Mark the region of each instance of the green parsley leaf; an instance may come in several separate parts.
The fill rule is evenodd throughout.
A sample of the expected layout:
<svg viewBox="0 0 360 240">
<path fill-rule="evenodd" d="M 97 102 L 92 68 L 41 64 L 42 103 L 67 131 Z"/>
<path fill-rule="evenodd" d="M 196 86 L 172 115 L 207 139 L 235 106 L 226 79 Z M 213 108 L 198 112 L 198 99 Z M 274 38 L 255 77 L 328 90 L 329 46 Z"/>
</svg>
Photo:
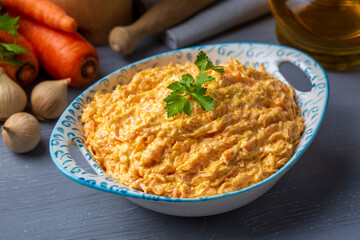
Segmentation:
<svg viewBox="0 0 360 240">
<path fill-rule="evenodd" d="M 197 56 L 197 58 L 194 63 L 199 69 L 200 71 L 200 73 L 206 70 L 206 65 L 208 64 L 209 60 L 206 54 L 204 53 L 206 52 L 200 51 Z"/>
<path fill-rule="evenodd" d="M 194 87 L 194 91 L 192 92 L 195 92 L 200 95 L 205 95 L 207 90 L 207 88 L 203 87 L 200 85 L 195 85 Z"/>
<path fill-rule="evenodd" d="M 167 104 L 166 103 L 165 110 L 166 108 L 168 118 L 169 118 L 178 114 L 180 114 L 183 112 L 184 112 L 188 115 L 190 115 L 192 111 L 193 105 L 186 97 L 182 95 L 178 95 L 176 92 L 172 92 L 171 94 L 167 96 L 164 100 Z"/>
<path fill-rule="evenodd" d="M 184 86 L 188 88 L 191 88 L 192 83 L 194 80 L 192 75 L 190 74 L 183 74 L 182 76 L 182 80 L 181 78 L 180 83 Z"/>
<path fill-rule="evenodd" d="M 193 107 L 193 104 L 186 97 L 191 94 L 193 100 L 199 103 L 202 110 L 215 110 L 215 105 L 212 101 L 214 100 L 209 96 L 205 95 L 207 90 L 206 88 L 201 86 L 203 84 L 211 81 L 215 79 L 213 76 L 207 75 L 205 71 L 211 69 L 222 74 L 224 73 L 224 67 L 220 66 L 214 66 L 207 56 L 204 51 L 200 51 L 197 56 L 197 58 L 194 63 L 199 69 L 199 73 L 195 81 L 191 74 L 183 74 L 180 81 L 176 81 L 167 86 L 169 89 L 173 90 L 164 100 L 166 103 L 165 109 L 167 113 L 168 118 L 184 112 L 188 115 L 191 115 Z"/>
<path fill-rule="evenodd" d="M 214 66 L 212 62 L 208 59 L 207 55 L 202 51 L 200 51 L 195 62 L 194 62 L 197 67 L 199 68 L 200 72 L 200 73 L 204 71 L 212 69 L 213 70 L 222 74 L 224 73 L 224 67 L 222 66 Z"/>
<path fill-rule="evenodd" d="M 222 66 L 211 66 L 211 69 L 221 74 L 224 74 L 225 72 L 224 67 Z"/>
<path fill-rule="evenodd" d="M 208 77 L 206 72 L 203 73 L 199 74 L 195 82 L 195 84 L 199 85 L 203 84 L 207 82 L 209 82 L 215 79 L 215 78 L 209 75 Z"/>
<path fill-rule="evenodd" d="M 169 85 L 168 84 L 168 88 L 174 91 L 175 93 L 180 94 L 185 93 L 183 92 L 187 91 L 187 88 L 180 83 L 179 81 L 176 81 L 174 82 Z"/>
<path fill-rule="evenodd" d="M 211 110 L 213 111 L 215 107 L 215 104 L 212 102 L 213 100 L 214 99 L 209 96 L 208 96 L 194 92 L 191 93 L 191 94 L 193 97 L 194 101 L 198 102 L 201 106 L 201 109 L 204 110 Z"/>
</svg>

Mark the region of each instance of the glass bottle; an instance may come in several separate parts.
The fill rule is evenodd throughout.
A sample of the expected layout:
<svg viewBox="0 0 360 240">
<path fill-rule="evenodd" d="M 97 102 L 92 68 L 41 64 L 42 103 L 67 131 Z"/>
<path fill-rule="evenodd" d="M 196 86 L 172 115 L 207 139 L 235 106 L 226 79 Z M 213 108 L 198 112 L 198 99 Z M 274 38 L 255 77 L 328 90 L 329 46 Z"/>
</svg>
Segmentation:
<svg viewBox="0 0 360 240">
<path fill-rule="evenodd" d="M 315 58 L 322 66 L 328 70 L 337 71 L 344 71 L 360 69 L 360 0 L 269 0 L 271 10 L 277 21 L 276 28 L 276 32 L 278 39 L 281 44 L 293 47 L 303 51 Z"/>
</svg>

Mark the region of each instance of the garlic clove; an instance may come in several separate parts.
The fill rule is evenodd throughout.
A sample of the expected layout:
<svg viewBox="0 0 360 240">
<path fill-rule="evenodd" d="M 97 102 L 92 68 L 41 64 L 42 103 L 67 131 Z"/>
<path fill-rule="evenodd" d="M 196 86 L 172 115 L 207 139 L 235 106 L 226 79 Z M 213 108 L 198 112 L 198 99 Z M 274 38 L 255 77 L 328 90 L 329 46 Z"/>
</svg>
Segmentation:
<svg viewBox="0 0 360 240">
<path fill-rule="evenodd" d="M 41 136 L 41 131 L 39 123 L 37 119 L 32 115 L 28 113 L 23 112 L 19 112 L 12 115 L 7 119 L 2 127 L 2 138 L 6 146 L 11 150 L 17 153 L 23 153 L 28 152 L 34 149 L 38 144 L 40 140 Z"/>
<path fill-rule="evenodd" d="M 4 69 L 0 67 L 0 121 L 4 121 L 11 115 L 15 113 L 20 112 L 24 110 L 27 104 L 27 97 L 25 92 L 20 86 L 7 76 Z"/>
<path fill-rule="evenodd" d="M 42 82 L 35 86 L 31 93 L 31 100 L 32 110 L 35 116 L 40 120 L 44 120 L 55 119 L 61 116 L 61 115 L 65 110 L 68 105 L 68 85 L 72 79 L 68 78 L 62 80 L 46 81 Z"/>
</svg>

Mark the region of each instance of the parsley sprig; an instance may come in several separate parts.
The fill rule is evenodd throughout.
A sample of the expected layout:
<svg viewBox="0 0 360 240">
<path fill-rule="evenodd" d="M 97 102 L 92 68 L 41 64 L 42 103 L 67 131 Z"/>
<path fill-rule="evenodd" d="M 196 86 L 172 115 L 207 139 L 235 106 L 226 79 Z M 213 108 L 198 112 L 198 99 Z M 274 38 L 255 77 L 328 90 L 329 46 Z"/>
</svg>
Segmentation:
<svg viewBox="0 0 360 240">
<path fill-rule="evenodd" d="M 21 61 L 14 58 L 17 55 L 28 52 L 28 50 L 24 48 L 17 44 L 17 38 L 19 35 L 17 29 L 18 31 L 18 25 L 19 17 L 17 17 L 13 18 L 6 13 L 1 15 L 0 16 L 0 30 L 2 30 L 10 36 L 14 38 L 14 42 L 12 43 L 6 43 L 0 42 L 0 61 L 1 63 L 5 63 L 13 65 L 21 65 L 22 63 Z M 0 6 L 0 10 L 1 12 L 1 8 Z"/>
<path fill-rule="evenodd" d="M 193 107 L 193 103 L 188 100 L 187 96 L 191 96 L 193 100 L 199 103 L 202 110 L 214 110 L 215 105 L 212 101 L 214 100 L 210 96 L 206 95 L 207 88 L 200 86 L 203 84 L 211 81 L 215 79 L 213 76 L 209 75 L 205 71 L 211 69 L 222 74 L 224 73 L 224 67 L 220 66 L 214 66 L 212 62 L 209 59 L 205 52 L 200 51 L 197 56 L 195 64 L 199 69 L 199 73 L 195 81 L 191 74 L 184 74 L 180 81 L 176 81 L 167 86 L 169 89 L 173 90 L 164 100 L 166 103 L 165 109 L 167 113 L 168 118 L 184 112 L 188 115 L 191 115 Z"/>
</svg>

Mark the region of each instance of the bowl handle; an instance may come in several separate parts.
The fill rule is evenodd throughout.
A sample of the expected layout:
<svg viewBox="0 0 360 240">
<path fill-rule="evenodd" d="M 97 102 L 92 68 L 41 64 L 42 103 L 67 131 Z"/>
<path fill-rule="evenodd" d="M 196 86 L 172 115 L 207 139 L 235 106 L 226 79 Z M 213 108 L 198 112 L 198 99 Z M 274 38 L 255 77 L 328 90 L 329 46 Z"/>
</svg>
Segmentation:
<svg viewBox="0 0 360 240">
<path fill-rule="evenodd" d="M 74 132 L 66 132 L 65 128 L 57 125 L 54 129 L 52 134 L 50 140 L 49 148 L 51 157 L 53 161 L 59 170 L 65 175 L 71 179 L 81 184 L 94 188 L 105 191 L 120 191 L 122 187 L 116 182 L 107 174 L 102 171 L 94 161 L 91 157 L 89 153 L 85 148 L 83 139 L 75 134 Z M 70 145 L 74 145 L 79 148 L 82 153 L 87 159 L 91 164 L 90 164 L 98 174 L 98 175 L 90 173 L 79 166 L 74 159 L 71 154 L 69 148 Z M 72 128 L 73 130 L 76 128 Z"/>
<path fill-rule="evenodd" d="M 296 151 L 295 157 L 300 155 L 304 152 L 311 142 L 316 134 L 322 121 L 327 105 L 329 90 L 329 86 L 326 73 L 322 67 L 313 59 L 309 56 L 297 50 L 285 47 L 278 47 L 276 53 L 276 60 L 272 66 L 271 64 L 272 75 L 285 83 L 289 84 L 279 70 L 280 64 L 287 62 L 291 63 L 303 71 L 310 81 L 311 85 L 311 89 L 308 91 L 302 91 L 295 89 L 297 105 L 301 109 L 302 115 L 305 119 L 306 128 L 301 141 L 303 141 L 303 146 Z"/>
<path fill-rule="evenodd" d="M 273 75 L 280 80 L 284 82 L 287 82 L 283 75 L 281 74 L 280 69 L 280 64 L 287 62 L 291 63 L 295 66 L 302 70 L 310 80 L 312 86 L 309 91 L 302 91 L 295 89 L 298 95 L 304 96 L 308 96 L 312 95 L 316 91 L 318 92 L 328 87 L 327 85 L 325 72 L 322 68 L 318 63 L 314 61 L 310 61 L 308 56 L 303 54 L 301 55 L 284 55 L 278 58 L 274 70 L 272 74 Z"/>
</svg>

